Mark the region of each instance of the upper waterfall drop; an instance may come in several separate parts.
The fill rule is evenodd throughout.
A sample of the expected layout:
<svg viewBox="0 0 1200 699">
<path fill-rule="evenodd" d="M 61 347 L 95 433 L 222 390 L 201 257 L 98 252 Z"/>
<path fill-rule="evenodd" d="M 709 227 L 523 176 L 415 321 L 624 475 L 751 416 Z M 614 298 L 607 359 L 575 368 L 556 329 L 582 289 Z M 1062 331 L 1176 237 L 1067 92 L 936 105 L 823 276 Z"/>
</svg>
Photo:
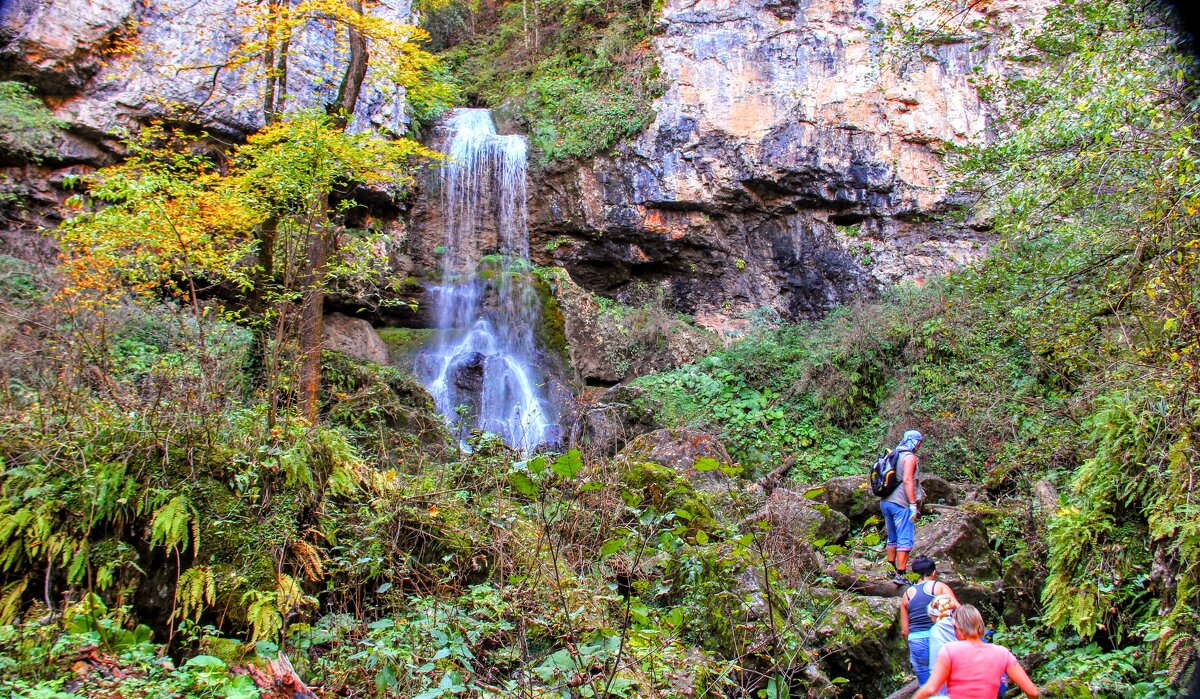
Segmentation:
<svg viewBox="0 0 1200 699">
<path fill-rule="evenodd" d="M 444 122 L 446 159 L 439 171 L 440 204 L 444 229 L 441 283 L 428 287 L 438 334 L 418 359 L 417 373 L 432 395 L 439 411 L 461 440 L 471 426 L 499 435 L 508 444 L 524 452 L 558 440 L 557 409 L 552 400 L 534 341 L 535 329 L 541 321 L 538 299 L 532 285 L 526 210 L 526 140 L 519 135 L 499 135 L 487 109 L 455 109 Z"/>
</svg>

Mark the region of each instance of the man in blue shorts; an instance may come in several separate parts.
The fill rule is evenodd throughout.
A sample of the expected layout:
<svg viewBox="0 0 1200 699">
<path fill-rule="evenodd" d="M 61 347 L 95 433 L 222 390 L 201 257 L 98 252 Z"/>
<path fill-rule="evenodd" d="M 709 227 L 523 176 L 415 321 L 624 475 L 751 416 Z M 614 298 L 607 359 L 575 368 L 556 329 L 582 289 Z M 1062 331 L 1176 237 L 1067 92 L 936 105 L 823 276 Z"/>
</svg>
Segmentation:
<svg viewBox="0 0 1200 699">
<path fill-rule="evenodd" d="M 906 577 L 908 558 L 913 546 L 916 521 L 919 515 L 919 503 L 925 496 L 918 483 L 919 469 L 917 453 L 923 437 L 919 431 L 907 430 L 894 451 L 898 452 L 897 472 L 902 480 L 893 492 L 881 500 L 881 507 L 887 530 L 887 559 L 893 570 L 892 581 L 899 586 L 908 584 Z"/>
</svg>

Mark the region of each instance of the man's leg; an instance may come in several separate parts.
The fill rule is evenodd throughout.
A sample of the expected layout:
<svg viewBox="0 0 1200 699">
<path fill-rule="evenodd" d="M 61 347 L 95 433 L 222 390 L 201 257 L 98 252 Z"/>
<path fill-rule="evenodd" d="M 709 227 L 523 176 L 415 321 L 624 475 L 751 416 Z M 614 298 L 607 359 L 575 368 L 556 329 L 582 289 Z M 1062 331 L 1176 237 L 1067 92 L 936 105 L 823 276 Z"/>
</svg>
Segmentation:
<svg viewBox="0 0 1200 699">
<path fill-rule="evenodd" d="M 885 524 L 887 537 L 886 552 L 886 557 L 887 561 L 895 572 L 896 568 L 897 549 L 896 551 L 897 539 L 896 526 L 888 510 L 889 503 L 881 503 L 881 511 Z"/>
<path fill-rule="evenodd" d="M 895 522 L 896 534 L 896 568 L 899 576 L 906 575 L 908 559 L 914 544 L 915 525 L 907 508 L 896 507 L 901 511 Z"/>
</svg>

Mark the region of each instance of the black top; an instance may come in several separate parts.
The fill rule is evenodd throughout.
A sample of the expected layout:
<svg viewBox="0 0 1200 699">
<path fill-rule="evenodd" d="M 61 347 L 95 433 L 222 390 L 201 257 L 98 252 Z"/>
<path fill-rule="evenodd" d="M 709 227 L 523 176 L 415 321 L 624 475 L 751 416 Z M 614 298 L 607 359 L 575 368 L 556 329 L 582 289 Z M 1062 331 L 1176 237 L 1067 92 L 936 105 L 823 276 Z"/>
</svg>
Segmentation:
<svg viewBox="0 0 1200 699">
<path fill-rule="evenodd" d="M 928 580 L 916 586 L 914 595 L 908 600 L 909 632 L 924 631 L 932 628 L 933 622 L 928 614 L 928 606 L 933 600 L 935 596 L 933 592 L 937 584 L 935 580 Z"/>
</svg>

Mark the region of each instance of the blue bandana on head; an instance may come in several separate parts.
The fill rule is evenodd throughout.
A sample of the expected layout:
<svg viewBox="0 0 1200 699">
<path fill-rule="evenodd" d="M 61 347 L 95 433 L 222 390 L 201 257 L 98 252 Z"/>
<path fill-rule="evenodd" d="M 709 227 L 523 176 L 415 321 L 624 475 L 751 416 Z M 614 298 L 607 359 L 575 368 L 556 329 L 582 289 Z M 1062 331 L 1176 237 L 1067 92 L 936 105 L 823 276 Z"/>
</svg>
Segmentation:
<svg viewBox="0 0 1200 699">
<path fill-rule="evenodd" d="M 915 430 L 908 430 L 903 435 L 895 451 L 912 451 L 922 441 L 923 437 L 919 431 Z"/>
</svg>

